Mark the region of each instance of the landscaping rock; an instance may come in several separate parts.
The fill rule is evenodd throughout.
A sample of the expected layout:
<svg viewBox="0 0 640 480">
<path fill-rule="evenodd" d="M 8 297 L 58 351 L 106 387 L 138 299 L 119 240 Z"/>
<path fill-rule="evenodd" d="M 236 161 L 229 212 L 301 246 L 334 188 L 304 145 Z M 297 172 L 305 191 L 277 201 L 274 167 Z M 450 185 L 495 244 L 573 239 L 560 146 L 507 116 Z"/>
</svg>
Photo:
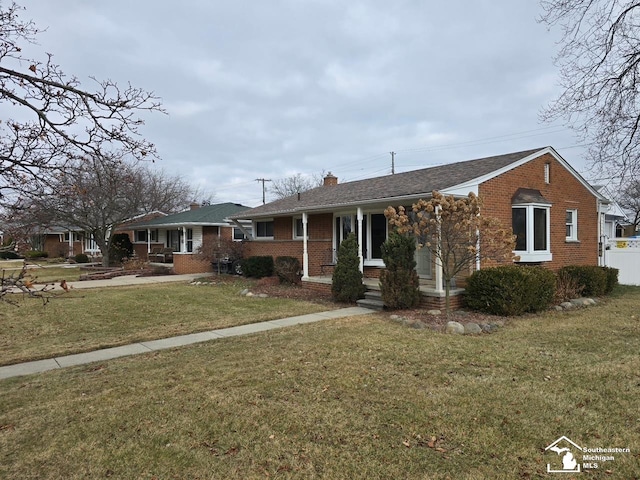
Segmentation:
<svg viewBox="0 0 640 480">
<path fill-rule="evenodd" d="M 249 289 L 246 289 L 246 288 L 241 291 L 240 290 L 240 294 L 241 296 L 245 296 L 249 293 L 250 293 Z"/>
<path fill-rule="evenodd" d="M 425 329 L 426 327 L 426 326 L 423 322 L 419 321 L 417 321 L 412 324 L 411 323 L 411 328 L 418 329 Z"/>
<path fill-rule="evenodd" d="M 482 330 L 480 326 L 476 323 L 471 322 L 464 325 L 464 333 L 467 334 L 478 334 L 482 333 Z"/>
<path fill-rule="evenodd" d="M 556 311 L 562 311 L 563 309 L 563 307 L 559 305 L 557 305 L 553 307 Z"/>
<path fill-rule="evenodd" d="M 402 318 L 399 315 L 393 314 L 389 316 L 390 319 L 396 321 L 394 320 L 398 320 Z"/>
<path fill-rule="evenodd" d="M 264 293 L 260 293 L 260 294 L 255 295 L 260 298 L 267 298 L 268 296 L 268 295 Z"/>
<path fill-rule="evenodd" d="M 442 314 L 441 310 L 433 309 L 435 310 L 429 310 L 426 312 L 427 314 L 437 316 Z"/>
<path fill-rule="evenodd" d="M 498 326 L 494 324 L 483 324 L 479 326 L 484 333 L 491 333 L 495 332 L 498 328 Z"/>
<path fill-rule="evenodd" d="M 461 324 L 457 322 L 453 321 L 449 321 L 446 325 L 445 330 L 446 333 L 457 334 L 464 334 L 465 330 L 464 326 Z"/>
<path fill-rule="evenodd" d="M 255 295 L 251 292 L 249 292 L 244 296 L 248 297 L 252 297 Z"/>
<path fill-rule="evenodd" d="M 574 304 L 571 302 L 564 302 L 560 304 L 561 307 L 566 310 L 574 308 Z"/>
</svg>

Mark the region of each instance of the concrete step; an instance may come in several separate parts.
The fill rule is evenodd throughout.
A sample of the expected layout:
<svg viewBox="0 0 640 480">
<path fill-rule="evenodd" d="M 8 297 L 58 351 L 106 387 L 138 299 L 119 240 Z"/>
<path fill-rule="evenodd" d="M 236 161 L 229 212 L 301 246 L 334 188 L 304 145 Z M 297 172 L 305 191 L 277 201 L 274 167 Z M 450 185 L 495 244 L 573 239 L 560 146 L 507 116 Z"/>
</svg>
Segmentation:
<svg viewBox="0 0 640 480">
<path fill-rule="evenodd" d="M 358 300 L 356 302 L 359 307 L 367 308 L 372 310 L 381 311 L 384 309 L 384 304 L 381 300 L 366 298 Z"/>
<path fill-rule="evenodd" d="M 365 293 L 365 297 L 366 299 L 377 300 L 381 300 L 382 296 L 380 291 L 378 290 L 367 290 Z"/>
</svg>

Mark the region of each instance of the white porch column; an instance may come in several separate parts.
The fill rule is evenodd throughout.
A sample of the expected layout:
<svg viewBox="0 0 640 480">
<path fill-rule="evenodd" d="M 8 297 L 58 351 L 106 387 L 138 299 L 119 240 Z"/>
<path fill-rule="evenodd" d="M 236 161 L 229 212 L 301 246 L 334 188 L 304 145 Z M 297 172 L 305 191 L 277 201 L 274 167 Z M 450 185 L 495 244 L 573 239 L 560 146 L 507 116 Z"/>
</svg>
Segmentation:
<svg viewBox="0 0 640 480">
<path fill-rule="evenodd" d="M 182 229 L 182 236 L 181 249 L 181 253 L 185 253 L 186 251 L 186 227 L 183 226 Z"/>
<path fill-rule="evenodd" d="M 436 216 L 438 220 L 438 232 L 437 249 L 435 261 L 435 290 L 438 292 L 444 292 L 443 276 L 443 272 L 442 263 L 440 257 L 441 242 L 440 233 L 440 229 L 439 225 L 440 221 L 440 207 L 436 207 Z"/>
<path fill-rule="evenodd" d="M 148 228 L 147 231 L 147 252 L 148 254 L 151 253 L 151 229 Z M 134 233 L 135 235 L 135 232 Z"/>
<path fill-rule="evenodd" d="M 303 279 L 309 279 L 309 266 L 308 243 L 308 215 L 305 211 L 302 214 L 303 238 Z"/>
<path fill-rule="evenodd" d="M 362 247 L 363 243 L 363 215 L 362 208 L 358 206 L 357 211 L 358 233 L 358 250 L 359 266 L 360 272 L 364 273 L 363 255 L 363 251 Z"/>
<path fill-rule="evenodd" d="M 69 251 L 69 255 L 70 257 L 73 256 L 74 252 L 73 251 L 73 232 L 71 231 L 69 231 L 69 239 L 68 243 Z"/>
</svg>

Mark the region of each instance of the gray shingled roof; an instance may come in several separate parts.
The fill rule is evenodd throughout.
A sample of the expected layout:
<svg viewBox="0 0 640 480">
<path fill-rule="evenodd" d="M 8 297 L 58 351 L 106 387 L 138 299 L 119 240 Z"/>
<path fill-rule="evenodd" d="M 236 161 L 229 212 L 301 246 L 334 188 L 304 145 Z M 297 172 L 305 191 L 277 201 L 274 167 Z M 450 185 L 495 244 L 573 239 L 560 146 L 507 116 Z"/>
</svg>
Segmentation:
<svg viewBox="0 0 640 480">
<path fill-rule="evenodd" d="M 186 225 L 223 225 L 227 223 L 226 219 L 233 215 L 249 209 L 249 207 L 234 203 L 222 203 L 213 205 L 203 206 L 195 209 L 161 217 L 127 226 L 128 229 L 147 228 L 156 228 L 165 226 Z"/>
<path fill-rule="evenodd" d="M 441 191 L 473 180 L 503 168 L 543 149 L 544 147 L 525 151 L 437 166 L 408 172 L 339 184 L 332 186 L 322 186 L 301 193 L 300 198 L 296 195 L 282 199 L 233 215 L 232 218 L 241 219 L 281 215 L 310 210 L 318 210 L 386 199 L 409 196 L 430 195 L 432 191 Z"/>
</svg>

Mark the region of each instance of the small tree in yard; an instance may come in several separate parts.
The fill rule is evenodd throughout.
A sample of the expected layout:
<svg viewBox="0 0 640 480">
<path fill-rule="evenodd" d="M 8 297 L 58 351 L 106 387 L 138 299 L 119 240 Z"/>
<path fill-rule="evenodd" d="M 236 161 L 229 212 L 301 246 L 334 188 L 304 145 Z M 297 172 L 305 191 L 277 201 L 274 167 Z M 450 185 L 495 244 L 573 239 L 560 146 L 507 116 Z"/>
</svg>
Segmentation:
<svg viewBox="0 0 640 480">
<path fill-rule="evenodd" d="M 400 234 L 413 234 L 417 240 L 418 248 L 428 248 L 433 258 L 440 260 L 445 287 L 445 305 L 449 313 L 451 280 L 458 274 L 466 270 L 470 270 L 477 261 L 486 260 L 501 262 L 513 260 L 514 237 L 510 229 L 506 229 L 495 219 L 481 215 L 481 200 L 472 192 L 466 197 L 457 199 L 434 191 L 430 200 L 419 199 L 408 213 L 402 205 L 396 209 L 389 206 L 385 211 L 385 215 Z"/>
<path fill-rule="evenodd" d="M 355 236 L 352 232 L 341 244 L 338 251 L 338 256 L 332 279 L 332 295 L 336 300 L 344 302 L 353 302 L 358 299 L 363 297 L 366 290 L 363 280 L 363 275 L 359 268 L 358 247 Z"/>
<path fill-rule="evenodd" d="M 381 272 L 380 281 L 382 300 L 386 306 L 393 309 L 402 308 L 412 308 L 420 303 L 419 279 L 416 270 L 416 262 L 414 257 L 416 246 L 416 242 L 412 235 L 400 234 L 393 230 L 381 247 L 383 260 L 386 268 Z"/>
</svg>

